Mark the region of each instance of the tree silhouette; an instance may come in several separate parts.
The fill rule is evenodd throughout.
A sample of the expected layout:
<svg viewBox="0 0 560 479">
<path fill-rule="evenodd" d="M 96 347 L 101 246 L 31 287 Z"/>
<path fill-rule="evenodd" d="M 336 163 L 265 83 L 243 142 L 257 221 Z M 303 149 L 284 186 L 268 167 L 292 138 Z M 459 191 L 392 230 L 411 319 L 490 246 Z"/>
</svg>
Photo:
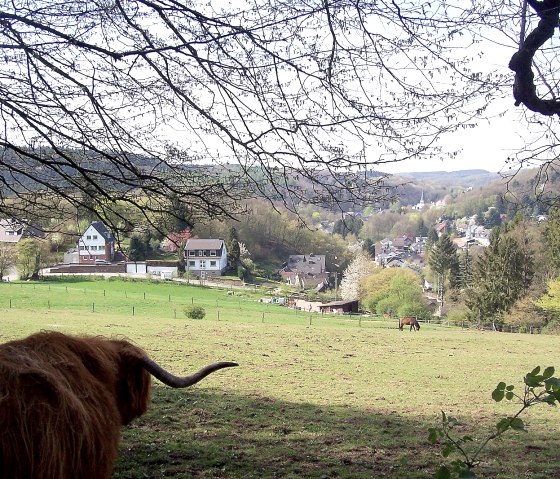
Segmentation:
<svg viewBox="0 0 560 479">
<path fill-rule="evenodd" d="M 264 197 L 295 212 L 302 202 L 345 209 L 349 203 L 372 204 L 390 199 L 394 193 L 384 185 L 385 176 L 374 171 L 387 163 L 412 158 L 453 156 L 457 151 L 442 151 L 441 136 L 476 125 L 495 96 L 501 98 L 513 82 L 512 77 L 492 70 L 479 58 L 501 41 L 485 43 L 480 40 L 500 35 L 511 47 L 523 22 L 522 42 L 509 65 L 515 73 L 515 100 L 542 115 L 555 114 L 556 100 L 542 102 L 539 88 L 545 87 L 544 94 L 555 98 L 555 68 L 542 69 L 549 79 L 534 76 L 530 67 L 538 61 L 554 66 L 554 55 L 541 54 L 542 41 L 551 37 L 558 22 L 558 0 L 527 1 L 538 21 L 509 2 L 476 2 L 461 6 L 449 1 L 387 2 L 264 0 L 218 4 L 160 0 L 78 0 L 67 4 L 48 0 L 16 0 L 2 4 L 0 12 L 0 47 L 4 61 L 0 79 L 0 215 L 37 220 L 55 217 L 61 222 L 86 211 L 105 221 L 114 232 L 124 231 L 133 207 L 141 220 L 165 229 L 157 219 L 168 214 L 193 225 L 204 219 L 243 214 L 247 198 Z M 536 27 L 525 39 L 523 31 Z M 531 157 L 550 152 L 531 152 Z"/>
</svg>

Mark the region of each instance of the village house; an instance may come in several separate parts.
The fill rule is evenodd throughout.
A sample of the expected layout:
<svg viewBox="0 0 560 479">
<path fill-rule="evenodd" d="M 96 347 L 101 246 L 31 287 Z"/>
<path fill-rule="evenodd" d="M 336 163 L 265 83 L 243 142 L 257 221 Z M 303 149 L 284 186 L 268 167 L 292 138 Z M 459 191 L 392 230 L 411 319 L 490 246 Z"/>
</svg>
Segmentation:
<svg viewBox="0 0 560 479">
<path fill-rule="evenodd" d="M 34 238 L 45 239 L 45 233 L 40 229 L 36 227 L 14 219 L 0 219 L 0 242 L 16 244 L 22 239 L 29 238 Z"/>
<path fill-rule="evenodd" d="M 212 276 L 222 276 L 227 269 L 228 265 L 228 252 L 224 240 L 220 239 L 209 239 L 191 238 L 186 241 L 184 253 L 186 269 L 187 273 L 193 274 L 202 278 Z"/>
<path fill-rule="evenodd" d="M 329 274 L 326 270 L 326 255 L 314 255 L 313 253 L 305 255 L 290 255 L 287 263 L 283 268 L 279 270 L 279 274 L 287 284 L 298 287 L 302 289 L 316 288 L 320 287 L 322 288 L 329 283 Z"/>
<path fill-rule="evenodd" d="M 414 242 L 414 240 L 408 236 L 404 235 L 395 238 L 392 243 L 392 247 L 397 251 L 403 251 L 401 252 L 409 251 L 409 250 L 411 246 Z"/>
<path fill-rule="evenodd" d="M 105 264 L 110 263 L 114 260 L 115 254 L 115 240 L 113 236 L 108 230 L 104 224 L 98 221 L 93 221 L 82 235 L 77 242 L 78 260 L 78 264 Z"/>
<path fill-rule="evenodd" d="M 379 243 L 381 246 L 382 252 L 384 252 L 388 251 L 392 248 L 393 244 L 393 243 L 390 239 L 386 238 L 383 238 Z"/>
</svg>

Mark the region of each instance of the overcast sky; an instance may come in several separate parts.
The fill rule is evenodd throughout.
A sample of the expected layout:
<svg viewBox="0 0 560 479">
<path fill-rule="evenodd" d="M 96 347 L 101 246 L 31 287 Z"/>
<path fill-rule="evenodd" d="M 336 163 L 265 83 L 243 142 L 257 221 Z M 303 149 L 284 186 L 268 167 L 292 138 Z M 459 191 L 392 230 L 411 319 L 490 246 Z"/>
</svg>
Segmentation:
<svg viewBox="0 0 560 479">
<path fill-rule="evenodd" d="M 508 156 L 521 149 L 526 132 L 521 130 L 527 126 L 522 126 L 518 117 L 520 112 L 511 100 L 511 108 L 505 117 L 488 120 L 481 120 L 477 128 L 461 130 L 450 134 L 440 143 L 449 150 L 456 148 L 461 150 L 455 158 L 437 159 L 431 159 L 425 158 L 384 165 L 381 170 L 390 173 L 418 171 L 454 171 L 472 169 L 482 169 L 497 173 L 510 165 L 505 164 Z"/>
</svg>

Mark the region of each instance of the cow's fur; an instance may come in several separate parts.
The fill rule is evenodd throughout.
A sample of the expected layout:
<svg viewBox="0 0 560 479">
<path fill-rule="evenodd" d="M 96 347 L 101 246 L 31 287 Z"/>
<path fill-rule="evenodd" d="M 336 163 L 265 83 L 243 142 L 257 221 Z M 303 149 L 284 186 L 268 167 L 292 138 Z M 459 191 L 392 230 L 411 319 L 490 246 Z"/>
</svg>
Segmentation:
<svg viewBox="0 0 560 479">
<path fill-rule="evenodd" d="M 140 365 L 140 359 L 146 355 L 143 350 L 124 340 L 111 340 L 99 337 L 74 337 L 55 332 L 42 332 L 29 337 L 0 345 L 0 477 L 14 479 L 89 479 L 104 479 L 110 477 L 117 454 L 120 428 L 145 412 L 149 402 L 152 376 Z"/>
</svg>

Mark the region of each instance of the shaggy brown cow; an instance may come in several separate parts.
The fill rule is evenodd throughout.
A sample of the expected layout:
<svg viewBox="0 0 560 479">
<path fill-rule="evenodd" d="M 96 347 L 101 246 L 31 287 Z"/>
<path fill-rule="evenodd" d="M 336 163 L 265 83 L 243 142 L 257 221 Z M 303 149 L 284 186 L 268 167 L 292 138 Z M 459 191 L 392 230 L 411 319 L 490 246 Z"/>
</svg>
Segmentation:
<svg viewBox="0 0 560 479">
<path fill-rule="evenodd" d="M 213 363 L 191 376 L 182 378 L 171 375 L 147 357 L 144 351 L 124 340 L 111 340 L 100 337 L 76 337 L 54 332 L 42 332 L 21 340 L 0 344 L 0 479 L 102 479 L 110 477 L 117 454 L 121 426 L 129 423 L 147 410 L 150 396 L 151 374 L 172 387 L 188 387 L 218 369 L 238 365 L 230 362 Z"/>
</svg>

